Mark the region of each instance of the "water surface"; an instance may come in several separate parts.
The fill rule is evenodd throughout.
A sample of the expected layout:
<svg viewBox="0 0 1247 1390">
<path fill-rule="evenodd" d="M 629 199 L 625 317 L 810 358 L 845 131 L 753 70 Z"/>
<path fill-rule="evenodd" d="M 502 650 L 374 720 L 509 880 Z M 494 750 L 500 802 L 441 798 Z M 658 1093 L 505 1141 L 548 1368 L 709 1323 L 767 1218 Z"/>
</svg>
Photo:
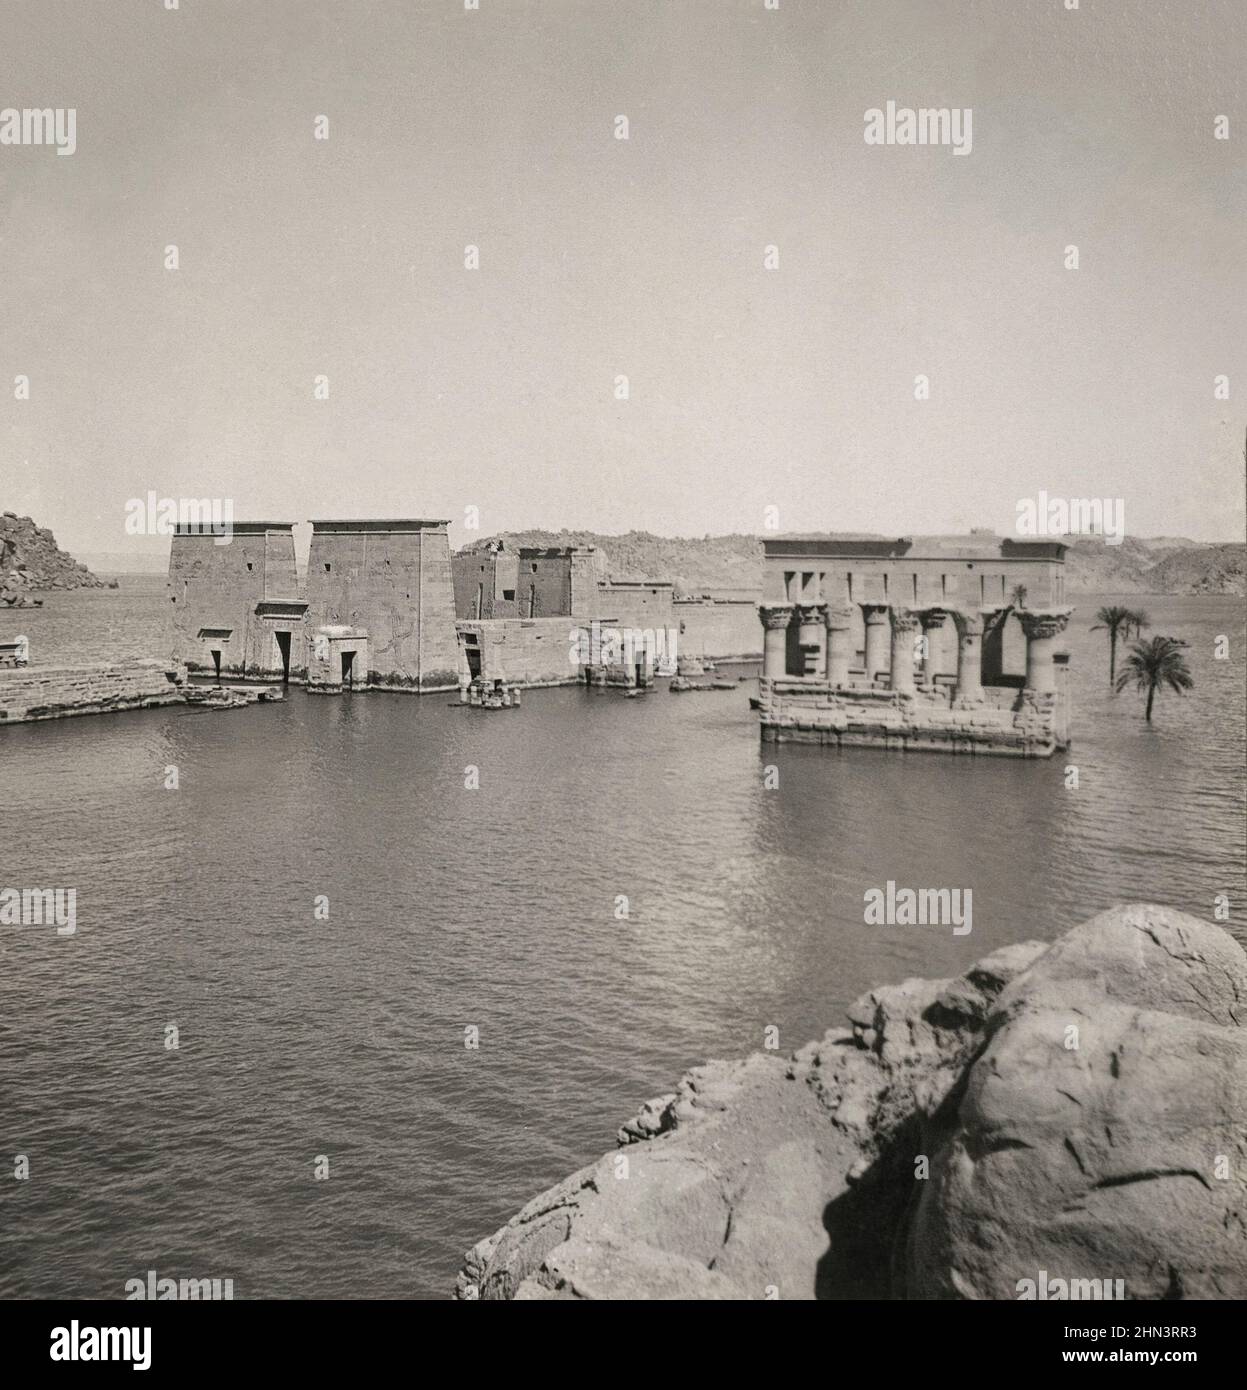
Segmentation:
<svg viewBox="0 0 1247 1390">
<path fill-rule="evenodd" d="M 122 1297 L 126 1280 L 144 1273 L 234 1278 L 236 1297 L 446 1296 L 465 1249 L 540 1190 L 610 1148 L 616 1126 L 693 1064 L 758 1048 L 773 1024 L 786 1051 L 840 1022 L 843 1005 L 872 984 L 958 972 L 1000 944 L 1057 933 L 1121 899 L 1156 899 L 1210 919 L 1218 892 L 1244 906 L 1244 636 L 1242 600 L 1140 597 L 1158 631 L 1186 637 L 1197 689 L 1184 700 L 1162 693 L 1150 729 L 1135 695 L 1110 696 L 1104 635 L 1087 631 L 1100 600 L 1080 597 L 1072 631 L 1076 746 L 1047 763 L 761 746 L 743 682 L 738 691 L 626 699 L 575 688 L 528 693 L 520 711 L 463 711 L 443 696 L 308 697 L 232 712 L 155 710 L 0 729 L 4 886 L 75 886 L 78 931 L 0 927 L 0 1156 L 30 1155 L 30 1181 L 0 1181 L 0 1295 Z M 0 616 L 0 626 L 28 632 L 38 661 L 150 653 L 164 601 L 161 580 L 141 579 L 113 592 L 49 595 L 45 609 Z M 974 931 L 863 925 L 863 890 L 891 879 L 903 886 L 972 888 Z M 1213 639 L 1228 633 L 1232 660 L 1214 660 Z M 779 767 L 779 790 L 763 790 L 766 765 Z M 329 1180 L 313 1179 L 317 1155 L 329 1157 Z M 466 1026 L 480 1029 L 479 1051 L 464 1049 Z M 480 790 L 464 789 L 467 767 L 479 768 Z"/>
</svg>

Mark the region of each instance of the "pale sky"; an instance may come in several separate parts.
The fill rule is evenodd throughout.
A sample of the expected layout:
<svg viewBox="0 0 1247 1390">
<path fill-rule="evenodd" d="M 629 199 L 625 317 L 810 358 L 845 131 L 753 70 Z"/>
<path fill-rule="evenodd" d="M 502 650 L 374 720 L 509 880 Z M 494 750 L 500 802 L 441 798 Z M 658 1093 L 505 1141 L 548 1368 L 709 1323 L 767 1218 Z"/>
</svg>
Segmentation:
<svg viewBox="0 0 1247 1390">
<path fill-rule="evenodd" d="M 179 0 L 0 0 L 0 107 L 76 107 L 77 151 L 0 145 L 0 507 L 31 514 L 72 551 L 167 550 L 168 540 L 125 536 L 130 497 L 230 497 L 237 517 L 462 516 L 477 505 L 483 532 L 534 526 L 687 534 L 763 531 L 765 507 L 778 506 L 780 529 L 914 533 L 1012 527 L 1019 498 L 1122 497 L 1128 534 L 1243 539 L 1247 360 L 1247 4 L 1234 0 L 970 0 L 708 0 L 483 0 L 475 13 L 452 0 Z M 972 108 L 973 151 L 865 144 L 863 114 L 886 104 Z M 464 270 L 465 245 L 480 246 L 480 270 Z M 30 377 L 30 400 L 13 399 L 16 376 Z M 930 378 L 930 400 L 914 400 L 916 375 Z M 165 245 L 177 244 L 181 268 L 165 270 Z M 313 399 L 317 375 L 329 377 L 329 400 Z M 1219 374 L 1230 377 L 1230 400 L 1214 399 Z"/>
</svg>

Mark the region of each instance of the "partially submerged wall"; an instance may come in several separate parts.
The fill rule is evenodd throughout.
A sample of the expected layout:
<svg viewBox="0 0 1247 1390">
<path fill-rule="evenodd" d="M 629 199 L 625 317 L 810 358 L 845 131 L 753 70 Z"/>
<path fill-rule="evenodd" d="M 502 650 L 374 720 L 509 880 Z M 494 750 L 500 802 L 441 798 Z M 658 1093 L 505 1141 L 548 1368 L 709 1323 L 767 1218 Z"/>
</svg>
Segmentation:
<svg viewBox="0 0 1247 1390">
<path fill-rule="evenodd" d="M 180 671 L 169 671 L 162 662 L 143 661 L 125 665 L 7 669 L 0 672 L 0 725 L 183 703 L 185 697 Z"/>
<path fill-rule="evenodd" d="M 291 632 L 292 669 L 302 668 L 302 609 L 299 605 L 292 523 L 236 522 L 227 538 L 214 534 L 208 526 L 179 526 L 171 541 L 167 591 L 171 658 L 193 671 L 215 671 L 218 652 L 222 676 L 280 679 L 284 666 L 276 632 Z"/>
<path fill-rule="evenodd" d="M 762 632 L 756 602 L 752 598 L 736 600 L 692 599 L 675 601 L 672 607 L 673 619 L 679 631 L 679 653 L 704 660 L 755 660 L 761 658 L 763 645 Z"/>
<path fill-rule="evenodd" d="M 573 660 L 571 634 L 576 626 L 568 616 L 532 619 L 506 618 L 478 622 L 462 621 L 456 624 L 459 636 L 459 680 L 464 683 L 478 678 L 487 681 L 502 680 L 511 685 L 542 686 L 575 683 L 580 677 L 579 668 Z"/>
<path fill-rule="evenodd" d="M 343 627 L 314 629 L 309 636 L 306 687 L 309 693 L 335 694 L 347 690 L 364 690 L 368 688 L 369 646 L 367 635 L 361 631 Z"/>
<path fill-rule="evenodd" d="M 1056 693 L 1006 687 L 985 688 L 980 702 L 961 705 L 948 687 L 904 693 L 872 688 L 831 688 L 798 681 L 761 681 L 760 686 L 761 735 L 764 742 L 799 742 L 848 747 L 1039 758 L 1047 757 L 1069 741 L 1063 679 Z"/>
<path fill-rule="evenodd" d="M 629 645 L 624 626 L 595 619 L 584 621 L 564 616 L 542 619 L 501 619 L 457 622 L 460 684 L 501 681 L 511 686 L 547 686 L 579 683 L 628 686 L 649 685 L 662 652 L 649 645 Z"/>
<path fill-rule="evenodd" d="M 458 659 L 455 631 L 455 602 L 447 522 L 432 520 L 380 520 L 372 521 L 314 521 L 307 580 L 309 628 L 342 626 L 366 631 L 368 638 L 368 684 L 375 689 L 438 690 L 456 688 Z"/>
</svg>

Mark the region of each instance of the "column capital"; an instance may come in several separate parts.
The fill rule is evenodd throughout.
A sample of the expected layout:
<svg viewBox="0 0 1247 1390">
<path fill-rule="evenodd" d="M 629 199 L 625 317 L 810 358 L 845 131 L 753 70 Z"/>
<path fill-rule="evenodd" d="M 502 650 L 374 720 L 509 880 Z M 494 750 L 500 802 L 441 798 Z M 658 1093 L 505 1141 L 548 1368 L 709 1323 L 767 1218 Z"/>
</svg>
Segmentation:
<svg viewBox="0 0 1247 1390">
<path fill-rule="evenodd" d="M 891 623 L 894 631 L 901 632 L 916 632 L 920 622 L 920 616 L 918 612 L 904 607 L 892 607 L 890 611 Z"/>
<path fill-rule="evenodd" d="M 867 623 L 873 622 L 877 623 L 886 619 L 890 611 L 890 605 L 886 603 L 874 602 L 860 604 Z"/>
<path fill-rule="evenodd" d="M 1068 607 L 1058 609 L 1028 610 L 1015 610 L 1028 640 L 1039 640 L 1053 638 L 1065 631 L 1073 609 Z"/>
<path fill-rule="evenodd" d="M 941 607 L 932 607 L 923 610 L 919 610 L 918 615 L 925 630 L 938 629 L 944 627 L 950 615 L 949 610 Z"/>
<path fill-rule="evenodd" d="M 759 613 L 765 628 L 769 630 L 778 630 L 786 627 L 790 624 L 795 608 L 794 603 L 759 604 Z"/>
<path fill-rule="evenodd" d="M 986 615 L 980 609 L 963 609 L 953 608 L 948 611 L 954 622 L 961 637 L 982 637 Z"/>
<path fill-rule="evenodd" d="M 798 620 L 802 624 L 822 622 L 827 610 L 827 603 L 820 601 L 801 602 L 796 605 Z"/>
<path fill-rule="evenodd" d="M 829 629 L 842 630 L 851 627 L 853 614 L 853 605 L 829 602 L 825 605 L 826 613 L 826 625 Z"/>
</svg>

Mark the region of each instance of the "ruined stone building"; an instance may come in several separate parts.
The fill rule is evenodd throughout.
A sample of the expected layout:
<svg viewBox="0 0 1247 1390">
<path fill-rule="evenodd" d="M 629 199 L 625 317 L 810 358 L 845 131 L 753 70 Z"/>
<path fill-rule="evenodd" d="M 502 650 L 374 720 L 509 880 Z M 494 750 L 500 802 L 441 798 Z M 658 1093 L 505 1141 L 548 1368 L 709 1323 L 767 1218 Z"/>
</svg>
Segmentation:
<svg viewBox="0 0 1247 1390">
<path fill-rule="evenodd" d="M 451 558 L 446 520 L 314 520 L 306 585 L 309 628 L 321 637 L 320 652 L 331 651 L 329 674 L 348 684 L 358 684 L 362 666 L 369 688 L 421 691 L 454 689 L 458 685 Z M 312 642 L 315 662 L 318 643 Z"/>
<path fill-rule="evenodd" d="M 578 625 L 589 644 L 611 633 L 631 634 L 634 647 L 642 634 L 653 634 L 647 662 L 605 663 L 622 668 L 607 677 L 610 683 L 643 683 L 654 670 L 668 670 L 684 655 L 699 660 L 757 658 L 762 646 L 756 619 L 756 593 L 676 598 L 672 580 L 610 576 L 604 552 L 588 546 L 513 549 L 496 540 L 453 556 L 456 610 L 461 644 L 470 679 L 497 677 L 519 683 L 544 685 L 602 678 L 566 660 L 569 635 Z M 555 618 L 574 620 L 570 626 L 547 621 Z M 507 627 L 488 626 L 505 620 Z"/>
<path fill-rule="evenodd" d="M 1018 541 L 975 532 L 969 536 L 860 540 L 769 538 L 764 541 L 763 664 L 760 699 L 762 737 L 767 740 L 1044 757 L 1069 743 L 1068 655 L 1057 645 L 1072 610 L 1064 604 L 1064 545 L 1054 541 Z"/>
<path fill-rule="evenodd" d="M 604 558 L 593 547 L 511 548 L 496 540 L 483 548 L 462 550 L 453 557 L 456 614 L 459 619 L 540 618 L 559 616 L 596 617 L 596 590 L 605 577 Z"/>
<path fill-rule="evenodd" d="M 458 684 L 453 594 L 447 522 L 423 520 L 314 521 L 306 587 L 299 592 L 291 522 L 236 522 L 227 538 L 206 527 L 180 525 L 172 539 L 168 584 L 173 658 L 190 670 L 246 680 L 306 682 L 310 690 L 331 691 L 344 688 L 418 691 L 454 689 Z"/>
<path fill-rule="evenodd" d="M 238 679 L 302 678 L 306 671 L 304 605 L 299 597 L 292 522 L 235 522 L 230 536 L 219 535 L 206 524 L 180 524 L 172 538 L 167 586 L 174 661 L 190 669 Z"/>
<path fill-rule="evenodd" d="M 497 540 L 483 547 L 461 551 L 453 557 L 461 681 L 499 681 L 519 685 L 551 685 L 578 682 L 627 685 L 646 685 L 659 664 L 658 641 L 666 648 L 674 625 L 671 581 L 614 579 L 607 575 L 603 553 L 587 546 L 512 549 Z M 654 633 L 654 642 L 647 645 L 629 634 Z"/>
</svg>

